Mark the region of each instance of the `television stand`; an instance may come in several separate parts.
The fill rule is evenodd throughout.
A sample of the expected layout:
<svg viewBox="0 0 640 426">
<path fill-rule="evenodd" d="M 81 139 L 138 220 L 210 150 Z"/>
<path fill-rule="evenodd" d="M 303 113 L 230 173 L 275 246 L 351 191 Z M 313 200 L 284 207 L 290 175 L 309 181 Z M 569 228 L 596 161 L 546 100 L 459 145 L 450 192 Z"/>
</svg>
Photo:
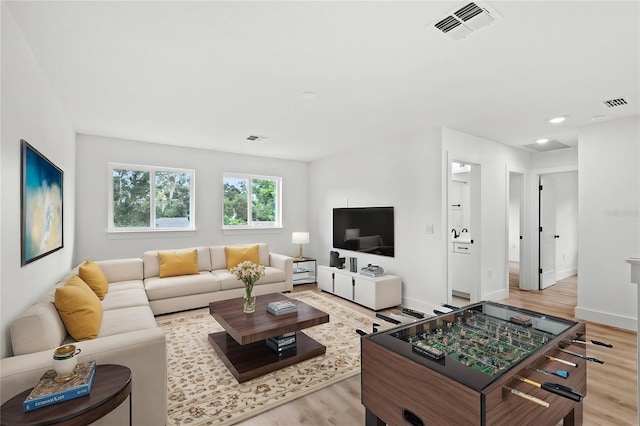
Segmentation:
<svg viewBox="0 0 640 426">
<path fill-rule="evenodd" d="M 319 266 L 317 276 L 318 288 L 324 291 L 361 305 L 376 311 L 401 305 L 402 301 L 402 282 L 401 278 L 393 275 L 383 275 L 375 277 L 368 276 L 333 267 L 323 266 Z"/>
</svg>

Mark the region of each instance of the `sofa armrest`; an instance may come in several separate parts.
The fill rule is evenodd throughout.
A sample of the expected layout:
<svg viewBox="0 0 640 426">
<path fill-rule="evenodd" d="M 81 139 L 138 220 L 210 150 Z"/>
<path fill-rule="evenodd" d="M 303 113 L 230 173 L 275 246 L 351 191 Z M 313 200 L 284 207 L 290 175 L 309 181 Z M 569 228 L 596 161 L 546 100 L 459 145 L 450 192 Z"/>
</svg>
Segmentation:
<svg viewBox="0 0 640 426">
<path fill-rule="evenodd" d="M 73 343 L 83 351 L 79 355 L 79 362 L 94 360 L 99 364 L 119 364 L 129 367 L 132 371 L 132 387 L 133 417 L 132 424 L 154 426 L 167 424 L 167 371 L 166 338 L 161 328 L 153 328 L 144 330 Z M 35 385 L 45 371 L 52 368 L 52 349 L 28 354 L 0 359 L 0 399 L 2 404 L 17 394 Z"/>
<path fill-rule="evenodd" d="M 275 253 L 270 253 L 269 258 L 270 266 L 285 271 L 285 291 L 291 291 L 293 288 L 293 258 L 289 256 L 284 255 Z"/>
</svg>

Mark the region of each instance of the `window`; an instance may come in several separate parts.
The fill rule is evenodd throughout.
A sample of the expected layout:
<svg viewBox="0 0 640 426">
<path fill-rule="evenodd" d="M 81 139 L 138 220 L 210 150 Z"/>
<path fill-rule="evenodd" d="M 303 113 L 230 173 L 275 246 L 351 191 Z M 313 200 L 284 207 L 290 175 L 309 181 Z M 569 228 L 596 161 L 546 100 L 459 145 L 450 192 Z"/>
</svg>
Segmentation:
<svg viewBox="0 0 640 426">
<path fill-rule="evenodd" d="M 194 230 L 194 191 L 195 171 L 187 169 L 176 169 L 109 163 L 109 175 L 111 181 L 109 199 L 109 231 L 185 230 Z"/>
<path fill-rule="evenodd" d="M 223 178 L 224 193 L 223 208 L 223 229 L 231 229 L 281 228 L 281 178 L 275 177 L 224 173 Z"/>
</svg>

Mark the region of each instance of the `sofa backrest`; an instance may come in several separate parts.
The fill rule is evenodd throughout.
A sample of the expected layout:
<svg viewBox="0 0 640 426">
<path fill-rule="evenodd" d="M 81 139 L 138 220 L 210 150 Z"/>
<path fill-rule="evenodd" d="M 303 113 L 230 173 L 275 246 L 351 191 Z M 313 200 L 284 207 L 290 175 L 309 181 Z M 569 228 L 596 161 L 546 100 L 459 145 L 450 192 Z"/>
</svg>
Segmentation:
<svg viewBox="0 0 640 426">
<path fill-rule="evenodd" d="M 158 252 L 178 252 L 191 251 L 195 249 L 197 250 L 197 255 L 198 271 L 211 271 L 211 259 L 209 251 L 209 247 L 193 247 L 189 248 L 172 250 L 153 250 L 144 252 L 143 260 L 144 266 L 144 278 L 156 277 L 159 276 L 160 270 L 160 266 L 158 256 Z"/>
<path fill-rule="evenodd" d="M 220 245 L 216 246 L 210 246 L 211 262 L 212 270 L 227 269 L 227 262 L 225 252 L 225 245 Z M 258 243 L 259 257 L 260 263 L 265 266 L 270 266 L 269 257 L 269 248 L 268 244 L 264 243 Z M 254 245 L 256 244 L 239 244 L 234 246 L 245 247 Z"/>
</svg>

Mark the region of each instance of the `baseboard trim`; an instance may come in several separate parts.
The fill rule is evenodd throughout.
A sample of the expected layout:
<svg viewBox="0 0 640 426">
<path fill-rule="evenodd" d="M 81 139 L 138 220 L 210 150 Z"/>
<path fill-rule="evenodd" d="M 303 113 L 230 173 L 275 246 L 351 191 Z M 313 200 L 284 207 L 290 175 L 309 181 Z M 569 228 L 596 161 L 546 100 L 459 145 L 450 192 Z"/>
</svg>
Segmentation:
<svg viewBox="0 0 640 426">
<path fill-rule="evenodd" d="M 578 271 L 577 267 L 573 268 L 567 269 L 566 270 L 557 272 L 556 275 L 556 280 L 561 280 L 570 277 L 574 275 L 577 275 Z"/>
<path fill-rule="evenodd" d="M 638 322 L 636 318 L 622 316 L 605 312 L 598 311 L 577 306 L 575 309 L 575 314 L 576 318 L 623 329 L 631 331 L 637 331 Z"/>
<path fill-rule="evenodd" d="M 497 291 L 485 294 L 482 300 L 499 301 L 503 299 L 505 299 L 509 297 L 509 293 L 508 289 L 503 289 Z"/>
</svg>

